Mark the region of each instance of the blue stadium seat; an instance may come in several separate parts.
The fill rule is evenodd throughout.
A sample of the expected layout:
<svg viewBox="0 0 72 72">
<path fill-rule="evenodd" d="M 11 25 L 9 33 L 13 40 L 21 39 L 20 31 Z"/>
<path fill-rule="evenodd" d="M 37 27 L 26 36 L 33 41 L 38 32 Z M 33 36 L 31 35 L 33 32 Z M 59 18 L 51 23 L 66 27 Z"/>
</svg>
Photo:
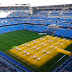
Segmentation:
<svg viewBox="0 0 72 72">
<path fill-rule="evenodd" d="M 28 30 L 32 30 L 34 27 L 35 26 L 31 25 L 30 26 L 28 29 Z"/>
<path fill-rule="evenodd" d="M 72 24 L 70 24 L 67 26 L 72 28 Z"/>
<path fill-rule="evenodd" d="M 68 15 L 68 16 L 72 15 L 72 13 L 63 13 L 64 15 Z"/>
<path fill-rule="evenodd" d="M 25 30 L 28 30 L 31 25 L 25 25 Z"/>
<path fill-rule="evenodd" d="M 17 21 L 20 19 L 18 18 L 12 18 L 12 20 Z M 21 20 L 22 20 L 22 19 L 21 18 Z"/>
<path fill-rule="evenodd" d="M 5 27 L 1 27 L 1 28 L 4 33 L 9 32 L 11 32 Z"/>
<path fill-rule="evenodd" d="M 49 14 L 55 16 L 60 15 L 60 13 L 51 13 Z"/>
<path fill-rule="evenodd" d="M 38 20 L 34 21 L 34 24 L 42 24 L 43 21 L 36 21 Z"/>
<path fill-rule="evenodd" d="M 43 16 L 39 19 L 41 20 L 45 20 L 46 18 L 46 16 Z"/>
<path fill-rule="evenodd" d="M 60 25 L 64 27 L 67 27 L 68 23 L 60 23 L 57 25 Z"/>
<path fill-rule="evenodd" d="M 23 24 L 18 25 L 20 26 L 20 28 L 24 29 L 25 27 L 25 25 Z"/>
<path fill-rule="evenodd" d="M 44 15 L 45 16 L 49 14 L 47 12 L 43 12 L 43 13 L 38 14 L 40 15 Z"/>
<path fill-rule="evenodd" d="M 36 31 L 40 32 L 44 32 L 47 28 L 48 27 L 41 27 Z"/>
<path fill-rule="evenodd" d="M 61 22 L 65 20 L 61 18 L 61 19 L 56 20 L 60 22 Z"/>
<path fill-rule="evenodd" d="M 2 26 L 3 25 L 0 21 L 0 26 Z"/>
<path fill-rule="evenodd" d="M 33 23 L 33 21 L 31 20 L 26 20 L 25 24 L 26 23 Z"/>
<path fill-rule="evenodd" d="M 38 29 L 42 26 L 36 26 L 36 24 L 32 30 L 33 31 L 38 31 Z"/>
<path fill-rule="evenodd" d="M 51 21 L 56 21 L 58 19 L 56 18 L 51 18 Z"/>
<path fill-rule="evenodd" d="M 15 17 L 14 13 L 10 13 L 7 17 Z"/>
<path fill-rule="evenodd" d="M 36 20 L 40 20 L 41 16 L 37 16 L 36 19 Z"/>
<path fill-rule="evenodd" d="M 23 20 L 28 20 L 28 17 L 23 17 Z"/>
<path fill-rule="evenodd" d="M 18 24 L 23 23 L 25 23 L 25 21 L 17 21 Z"/>
<path fill-rule="evenodd" d="M 15 16 L 16 17 L 20 17 L 20 16 L 19 12 L 14 12 Z"/>
<path fill-rule="evenodd" d="M 18 20 L 16 21 L 22 21 L 23 19 L 23 17 L 18 17 Z"/>
<path fill-rule="evenodd" d="M 46 33 L 48 33 L 52 34 L 58 29 L 52 28 L 47 27 L 49 28 L 46 30 Z"/>
<path fill-rule="evenodd" d="M 49 21 L 45 21 L 44 24 L 49 25 L 53 23 Z"/>
<path fill-rule="evenodd" d="M 21 30 L 21 28 L 17 25 L 12 26 L 17 30 Z"/>
<path fill-rule="evenodd" d="M 21 17 L 25 16 L 25 12 L 20 12 Z"/>
<path fill-rule="evenodd" d="M 17 24 L 17 21 L 9 21 L 10 24 Z"/>
<path fill-rule="evenodd" d="M 4 25 L 10 25 L 9 22 L 3 22 Z"/>
<path fill-rule="evenodd" d="M 58 29 L 55 33 L 56 35 L 61 36 L 68 30 L 64 29 Z"/>
<path fill-rule="evenodd" d="M 66 22 L 72 22 L 72 19 L 65 19 Z"/>
<path fill-rule="evenodd" d="M 35 19 L 37 17 L 35 16 L 31 16 L 30 19 Z"/>
<path fill-rule="evenodd" d="M 47 17 L 45 20 L 50 20 L 52 19 Z"/>
<path fill-rule="evenodd" d="M 7 28 L 11 31 L 16 31 L 13 26 L 7 26 Z"/>
<path fill-rule="evenodd" d="M 0 34 L 4 33 L 3 32 L 0 27 Z"/>
<path fill-rule="evenodd" d="M 69 30 L 62 36 L 67 37 L 72 37 L 72 30 Z"/>
</svg>

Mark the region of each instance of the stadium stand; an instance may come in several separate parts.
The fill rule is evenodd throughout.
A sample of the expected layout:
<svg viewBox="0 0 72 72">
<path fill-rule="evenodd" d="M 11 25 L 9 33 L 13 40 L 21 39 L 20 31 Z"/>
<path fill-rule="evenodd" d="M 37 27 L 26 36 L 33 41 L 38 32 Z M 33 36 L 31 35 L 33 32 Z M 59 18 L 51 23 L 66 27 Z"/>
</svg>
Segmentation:
<svg viewBox="0 0 72 72">
<path fill-rule="evenodd" d="M 61 65 L 55 70 L 52 72 L 67 72 L 65 71 L 70 72 L 72 71 L 72 56 L 68 59 Z"/>
<path fill-rule="evenodd" d="M 32 72 L 26 68 L 19 63 L 14 60 L 2 52 L 0 50 L 0 55 L 4 58 L 9 61 L 13 64 L 14 64 L 25 71 Z"/>
<path fill-rule="evenodd" d="M 17 71 L 13 69 L 9 66 L 5 64 L 1 59 L 0 61 L 0 72 L 17 72 Z"/>
</svg>

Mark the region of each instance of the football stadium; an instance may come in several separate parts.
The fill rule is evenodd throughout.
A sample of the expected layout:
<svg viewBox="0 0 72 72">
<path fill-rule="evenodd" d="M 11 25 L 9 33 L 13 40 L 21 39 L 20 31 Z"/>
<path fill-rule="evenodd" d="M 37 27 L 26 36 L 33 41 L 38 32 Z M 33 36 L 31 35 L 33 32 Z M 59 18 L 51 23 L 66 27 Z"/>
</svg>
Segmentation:
<svg viewBox="0 0 72 72">
<path fill-rule="evenodd" d="M 0 72 L 72 72 L 72 1 L 70 0 L 70 3 L 66 2 L 65 3 L 60 1 L 58 3 L 56 0 L 53 3 L 52 1 L 54 0 L 40 0 L 40 3 L 39 0 L 28 0 L 26 3 L 26 0 L 7 0 L 4 2 L 5 1 L 0 1 Z M 45 4 L 42 4 L 43 3 Z"/>
</svg>

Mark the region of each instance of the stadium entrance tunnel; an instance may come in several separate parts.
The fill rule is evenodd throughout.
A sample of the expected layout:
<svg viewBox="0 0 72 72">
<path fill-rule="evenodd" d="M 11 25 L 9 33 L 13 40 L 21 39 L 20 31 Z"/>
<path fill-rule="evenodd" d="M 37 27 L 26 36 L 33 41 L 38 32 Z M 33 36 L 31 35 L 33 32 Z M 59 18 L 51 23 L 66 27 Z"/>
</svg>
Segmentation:
<svg viewBox="0 0 72 72">
<path fill-rule="evenodd" d="M 57 51 L 61 53 L 63 53 L 67 55 L 71 56 L 72 53 L 69 51 L 63 49 L 57 48 L 56 49 Z"/>
</svg>

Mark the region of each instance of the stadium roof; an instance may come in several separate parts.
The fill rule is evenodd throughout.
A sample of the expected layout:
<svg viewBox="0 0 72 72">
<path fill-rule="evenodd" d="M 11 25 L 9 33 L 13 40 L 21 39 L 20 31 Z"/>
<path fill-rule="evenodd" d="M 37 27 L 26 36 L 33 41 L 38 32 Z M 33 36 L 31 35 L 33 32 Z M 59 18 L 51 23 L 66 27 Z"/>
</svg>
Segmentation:
<svg viewBox="0 0 72 72">
<path fill-rule="evenodd" d="M 28 4 L 28 3 L 32 6 L 45 6 L 48 5 L 46 6 L 55 5 L 59 5 L 68 4 L 72 4 L 72 0 L 0 0 L 0 6 L 10 6 L 16 4 Z"/>
</svg>

